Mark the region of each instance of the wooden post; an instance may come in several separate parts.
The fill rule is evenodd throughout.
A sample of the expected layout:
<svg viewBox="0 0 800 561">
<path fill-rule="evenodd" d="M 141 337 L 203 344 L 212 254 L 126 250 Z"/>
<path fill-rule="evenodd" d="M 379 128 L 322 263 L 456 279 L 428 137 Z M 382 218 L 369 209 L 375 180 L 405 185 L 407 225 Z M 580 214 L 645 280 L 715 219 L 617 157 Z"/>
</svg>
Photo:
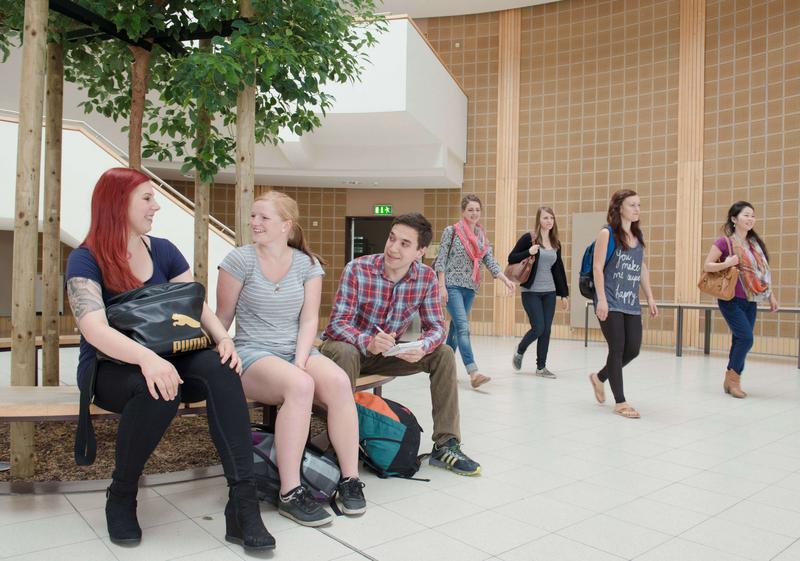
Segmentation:
<svg viewBox="0 0 800 561">
<path fill-rule="evenodd" d="M 22 68 L 20 80 L 20 111 L 18 131 L 18 148 L 16 174 L 16 191 L 12 275 L 11 385 L 36 385 L 36 351 L 35 342 L 36 320 L 34 304 L 38 235 L 38 213 L 42 127 L 48 11 L 48 0 L 26 0 L 23 36 Z M 33 423 L 11 423 L 11 476 L 28 477 L 34 473 Z"/>
<path fill-rule="evenodd" d="M 209 237 L 208 233 L 210 206 L 210 194 L 211 184 L 203 181 L 195 171 L 194 222 L 195 229 L 194 248 L 194 279 L 208 288 L 208 247 Z M 199 101 L 198 108 L 197 153 L 205 147 L 208 137 L 210 125 L 210 116 L 205 107 Z M 201 39 L 199 47 L 204 50 L 209 50 L 211 43 L 209 39 Z"/>
<path fill-rule="evenodd" d="M 521 26 L 521 9 L 514 9 L 499 12 L 499 50 L 497 140 L 496 170 L 495 228 L 494 255 L 507 255 L 516 240 L 519 127 L 520 70 Z M 508 297 L 504 286 L 495 282 L 493 330 L 493 335 L 513 335 L 515 298 Z"/>
<path fill-rule="evenodd" d="M 680 232 L 681 244 L 675 246 L 675 295 L 677 303 L 698 303 L 700 295 L 696 285 L 701 270 L 702 254 L 703 160 L 704 125 L 704 104 L 705 0 L 680 0 L 679 88 L 678 111 L 678 154 L 676 232 Z M 695 310 L 686 312 L 682 343 L 696 347 L 700 345 L 699 312 Z"/>
<path fill-rule="evenodd" d="M 60 219 L 62 138 L 63 84 L 64 73 L 62 44 L 48 43 L 47 50 L 46 138 L 45 145 L 44 218 L 42 271 L 43 287 L 42 295 L 43 305 L 42 319 L 43 353 L 42 386 L 59 386 L 59 302 L 63 289 L 60 280 L 61 264 Z"/>
<path fill-rule="evenodd" d="M 249 217 L 254 197 L 255 104 L 255 86 L 247 83 L 237 97 L 236 167 L 235 220 L 236 241 L 237 247 L 251 242 L 251 234 L 249 228 Z M 239 0 L 240 14 L 243 18 L 254 17 L 254 12 L 251 0 Z"/>
<path fill-rule="evenodd" d="M 141 170 L 142 164 L 142 127 L 147 89 L 149 80 L 149 64 L 151 52 L 140 47 L 128 45 L 134 56 L 134 61 L 131 67 L 131 106 L 129 124 L 129 166 L 134 169 Z"/>
</svg>

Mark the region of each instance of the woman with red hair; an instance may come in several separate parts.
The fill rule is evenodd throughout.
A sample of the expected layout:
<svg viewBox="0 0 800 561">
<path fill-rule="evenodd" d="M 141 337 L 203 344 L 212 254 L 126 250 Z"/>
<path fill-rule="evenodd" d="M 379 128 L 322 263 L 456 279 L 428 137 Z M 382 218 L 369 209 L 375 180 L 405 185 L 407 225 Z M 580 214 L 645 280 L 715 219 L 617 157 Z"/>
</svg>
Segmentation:
<svg viewBox="0 0 800 561">
<path fill-rule="evenodd" d="M 239 375 L 241 365 L 232 340 L 213 312 L 204 304 L 200 324 L 216 343 L 216 352 L 207 348 L 164 359 L 108 325 L 105 304 L 115 295 L 141 286 L 171 282 L 191 282 L 193 278 L 189 265 L 178 249 L 168 240 L 146 235 L 151 230 L 153 218 L 160 207 L 156 201 L 154 188 L 145 174 L 129 168 L 113 168 L 102 174 L 94 189 L 91 207 L 91 225 L 86 240 L 70 254 L 67 267 L 67 286 L 69 299 L 81 336 L 77 379 L 83 391 L 89 391 L 90 370 L 95 369 L 94 402 L 101 407 L 120 414 L 112 482 L 107 491 L 106 518 L 111 542 L 132 546 L 140 542 L 142 533 L 136 515 L 138 482 L 145 464 L 173 418 L 181 401 L 207 401 L 209 432 L 221 458 L 229 489 L 229 500 L 225 510 L 227 540 L 241 544 L 247 549 L 271 549 L 276 543 L 264 526 L 261 518 L 254 479 L 249 415 Z M 97 361 L 97 350 L 116 361 Z"/>
</svg>

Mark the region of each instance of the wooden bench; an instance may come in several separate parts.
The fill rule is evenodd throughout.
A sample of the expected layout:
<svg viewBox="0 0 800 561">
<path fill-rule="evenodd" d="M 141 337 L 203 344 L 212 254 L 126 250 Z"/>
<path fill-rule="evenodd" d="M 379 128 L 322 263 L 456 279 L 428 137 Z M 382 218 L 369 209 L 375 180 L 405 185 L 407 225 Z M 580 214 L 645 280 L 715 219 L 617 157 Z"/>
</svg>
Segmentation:
<svg viewBox="0 0 800 561">
<path fill-rule="evenodd" d="M 0 422 L 15 422 L 28 421 L 32 422 L 53 421 L 77 421 L 79 410 L 79 389 L 75 386 L 1 386 L 0 391 Z M 381 395 L 381 387 L 395 378 L 391 376 L 370 375 L 361 377 L 357 381 L 356 391 L 372 390 L 377 395 Z M 178 410 L 178 415 L 206 413 L 205 401 L 202 402 L 181 404 Z M 250 400 L 249 406 L 263 409 L 265 424 L 270 424 L 269 419 L 273 420 L 277 408 Z M 90 412 L 93 419 L 112 418 L 118 416 L 92 404 Z"/>
</svg>

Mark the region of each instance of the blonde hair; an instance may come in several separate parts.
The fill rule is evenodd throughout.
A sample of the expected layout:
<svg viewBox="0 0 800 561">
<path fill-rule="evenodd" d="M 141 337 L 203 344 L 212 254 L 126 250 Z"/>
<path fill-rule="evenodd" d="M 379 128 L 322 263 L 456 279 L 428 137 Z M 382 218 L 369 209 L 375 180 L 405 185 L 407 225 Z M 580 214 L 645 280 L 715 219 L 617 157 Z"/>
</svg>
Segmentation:
<svg viewBox="0 0 800 561">
<path fill-rule="evenodd" d="M 321 257 L 311 251 L 305 238 L 303 230 L 299 223 L 300 214 L 298 205 L 296 201 L 287 195 L 278 191 L 267 191 L 256 198 L 254 202 L 264 201 L 272 203 L 277 213 L 283 221 L 292 221 L 292 227 L 288 241 L 288 245 L 305 253 L 313 261 L 318 260 L 321 265 L 327 264 Z"/>
<path fill-rule="evenodd" d="M 553 216 L 553 227 L 549 233 L 550 245 L 555 249 L 559 249 L 561 246 L 558 234 L 558 229 L 555 214 L 551 207 L 545 206 L 540 206 L 536 214 L 533 239 L 533 243 L 536 244 L 542 245 L 541 230 L 541 224 L 540 220 L 542 212 L 545 212 Z"/>
</svg>

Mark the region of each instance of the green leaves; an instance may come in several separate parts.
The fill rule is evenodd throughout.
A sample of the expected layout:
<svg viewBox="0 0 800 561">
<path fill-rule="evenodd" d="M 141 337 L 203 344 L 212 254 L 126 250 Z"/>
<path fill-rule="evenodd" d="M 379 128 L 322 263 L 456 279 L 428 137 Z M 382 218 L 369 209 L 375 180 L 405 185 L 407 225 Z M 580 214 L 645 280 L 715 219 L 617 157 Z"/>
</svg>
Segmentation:
<svg viewBox="0 0 800 561">
<path fill-rule="evenodd" d="M 253 0 L 255 16 L 247 20 L 239 19 L 238 0 L 127 0 L 123 3 L 104 0 L 77 0 L 78 4 L 108 20 L 134 40 L 159 41 L 166 39 L 181 43 L 185 53 L 174 57 L 158 44 L 152 46 L 148 100 L 144 113 L 142 153 L 144 158 L 183 159 L 182 172 L 196 171 L 204 181 L 213 181 L 214 173 L 234 163 L 235 145 L 236 97 L 247 83 L 256 87 L 256 142 L 276 144 L 280 142 L 279 131 L 285 128 L 299 135 L 315 129 L 334 100 L 321 90 L 328 81 L 343 82 L 359 78 L 366 49 L 375 44 L 377 35 L 385 29 L 385 21 L 375 15 L 376 0 Z M 65 44 L 65 78 L 81 88 L 88 99 L 79 105 L 87 112 L 95 111 L 115 120 L 129 118 L 131 103 L 130 67 L 134 57 L 126 44 L 119 40 L 98 37 Z M 19 37 L 25 4 L 19 0 L 0 0 L 0 55 L 5 59 Z M 51 13 L 51 39 L 83 26 Z M 202 30 L 216 32 L 207 48 L 201 48 L 197 41 L 180 41 L 181 34 Z M 200 116 L 203 110 L 213 117 L 207 127 Z"/>
</svg>

